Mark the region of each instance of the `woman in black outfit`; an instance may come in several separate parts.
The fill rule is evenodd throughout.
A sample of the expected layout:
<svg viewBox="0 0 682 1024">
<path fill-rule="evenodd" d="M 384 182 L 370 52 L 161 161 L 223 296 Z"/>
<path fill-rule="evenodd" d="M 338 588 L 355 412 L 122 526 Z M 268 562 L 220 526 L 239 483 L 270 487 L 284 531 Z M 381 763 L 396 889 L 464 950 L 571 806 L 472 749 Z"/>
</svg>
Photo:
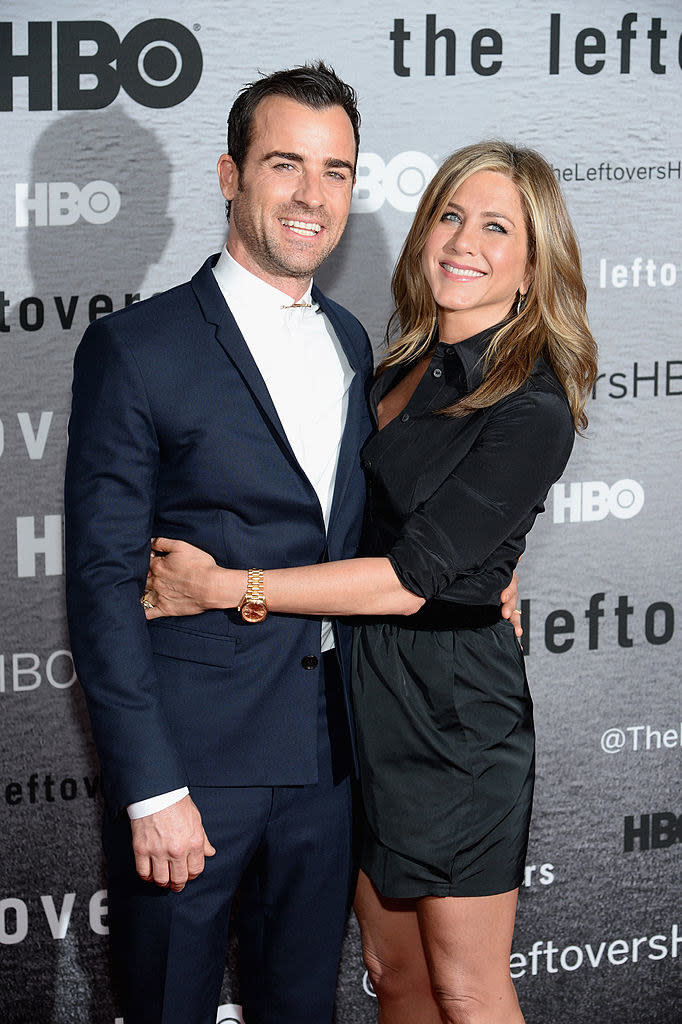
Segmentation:
<svg viewBox="0 0 682 1024">
<path fill-rule="evenodd" d="M 268 608 L 279 612 L 359 616 L 354 657 L 354 694 L 366 823 L 356 901 L 366 963 L 378 997 L 381 1024 L 519 1024 L 523 1019 L 508 971 L 518 888 L 523 876 L 533 789 L 534 743 L 532 712 L 522 653 L 511 623 L 500 618 L 498 591 L 510 575 L 550 487 L 563 474 L 576 430 L 585 426 L 584 402 L 596 376 L 596 348 L 586 320 L 579 251 L 564 203 L 550 166 L 535 152 L 492 141 L 464 148 L 445 161 L 424 194 L 393 276 L 397 335 L 380 367 L 371 400 L 378 430 L 362 450 L 369 490 L 361 559 L 263 573 Z M 236 606 L 245 591 L 245 572 L 219 569 L 210 557 L 181 542 L 158 540 L 154 546 L 171 554 L 152 561 L 153 616 Z"/>
</svg>

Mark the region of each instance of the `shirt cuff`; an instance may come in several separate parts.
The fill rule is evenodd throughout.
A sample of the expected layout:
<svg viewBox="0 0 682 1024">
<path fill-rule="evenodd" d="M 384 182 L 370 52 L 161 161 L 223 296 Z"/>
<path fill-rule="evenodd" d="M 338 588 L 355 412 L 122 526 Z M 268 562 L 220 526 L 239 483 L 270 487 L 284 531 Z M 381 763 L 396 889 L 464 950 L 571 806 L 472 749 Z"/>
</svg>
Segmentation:
<svg viewBox="0 0 682 1024">
<path fill-rule="evenodd" d="M 162 810 L 178 802 L 190 793 L 187 787 L 183 787 L 144 800 L 131 803 L 127 808 L 129 819 L 134 820 Z"/>
</svg>

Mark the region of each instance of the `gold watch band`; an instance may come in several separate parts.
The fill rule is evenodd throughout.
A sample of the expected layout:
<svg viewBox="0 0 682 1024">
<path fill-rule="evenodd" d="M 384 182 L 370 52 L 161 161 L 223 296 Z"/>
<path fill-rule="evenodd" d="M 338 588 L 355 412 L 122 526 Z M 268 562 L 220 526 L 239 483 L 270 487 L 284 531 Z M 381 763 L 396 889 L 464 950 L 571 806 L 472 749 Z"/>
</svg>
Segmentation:
<svg viewBox="0 0 682 1024">
<path fill-rule="evenodd" d="M 252 568 L 248 570 L 247 579 L 247 588 L 246 592 L 249 600 L 265 601 L 264 586 L 264 577 L 262 569 Z"/>
<path fill-rule="evenodd" d="M 263 621 L 267 615 L 267 607 L 264 590 L 264 578 L 262 569 L 250 568 L 247 574 L 247 585 L 245 593 L 238 606 L 238 610 L 245 621 L 253 623 Z"/>
</svg>

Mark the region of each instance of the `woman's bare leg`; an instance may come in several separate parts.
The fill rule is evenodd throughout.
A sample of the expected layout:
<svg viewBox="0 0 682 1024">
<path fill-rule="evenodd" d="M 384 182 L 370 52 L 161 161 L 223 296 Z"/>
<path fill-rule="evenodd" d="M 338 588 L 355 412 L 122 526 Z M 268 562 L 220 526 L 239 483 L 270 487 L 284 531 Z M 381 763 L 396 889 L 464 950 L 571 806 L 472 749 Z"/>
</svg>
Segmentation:
<svg viewBox="0 0 682 1024">
<path fill-rule="evenodd" d="M 363 956 L 379 1005 L 378 1024 L 441 1024 L 441 1015 L 432 990 L 420 932 L 415 900 L 385 899 L 379 894 L 366 874 L 360 870 L 354 906 L 361 927 Z"/>
<path fill-rule="evenodd" d="M 432 987 L 440 1009 L 441 1019 L 446 1024 L 524 1024 L 510 973 L 510 956 L 518 889 L 500 895 L 477 897 L 424 897 L 417 901 L 417 916 Z"/>
</svg>

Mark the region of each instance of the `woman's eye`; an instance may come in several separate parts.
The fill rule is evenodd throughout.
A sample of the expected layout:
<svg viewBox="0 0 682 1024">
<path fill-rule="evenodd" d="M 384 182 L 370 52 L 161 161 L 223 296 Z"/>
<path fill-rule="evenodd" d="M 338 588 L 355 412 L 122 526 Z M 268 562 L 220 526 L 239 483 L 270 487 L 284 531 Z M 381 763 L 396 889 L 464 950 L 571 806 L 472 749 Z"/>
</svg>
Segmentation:
<svg viewBox="0 0 682 1024">
<path fill-rule="evenodd" d="M 460 215 L 453 211 L 446 211 L 442 216 L 441 220 L 453 223 L 457 223 L 461 222 Z"/>
<path fill-rule="evenodd" d="M 490 222 L 485 226 L 490 230 L 503 233 L 507 233 L 506 229 L 502 225 L 497 222 Z"/>
</svg>

